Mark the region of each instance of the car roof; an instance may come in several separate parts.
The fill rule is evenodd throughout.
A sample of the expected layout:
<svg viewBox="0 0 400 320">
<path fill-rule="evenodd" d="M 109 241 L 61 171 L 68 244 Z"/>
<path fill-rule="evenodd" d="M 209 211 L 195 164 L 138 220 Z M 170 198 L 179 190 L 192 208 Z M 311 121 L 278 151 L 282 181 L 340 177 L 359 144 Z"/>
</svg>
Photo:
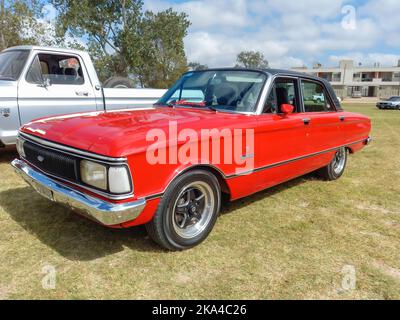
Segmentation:
<svg viewBox="0 0 400 320">
<path fill-rule="evenodd" d="M 32 50 L 39 50 L 56 52 L 67 53 L 80 53 L 84 52 L 84 51 L 72 49 L 57 47 L 36 46 L 37 45 L 19 45 L 21 46 L 16 46 L 7 48 L 3 50 L 3 52 L 17 50 L 27 50 L 31 51 Z"/>
<path fill-rule="evenodd" d="M 288 76 L 299 77 L 326 82 L 327 82 L 325 79 L 305 73 L 306 72 L 301 72 L 290 70 L 281 69 L 267 68 L 266 69 L 262 68 L 247 68 L 235 67 L 233 68 L 209 68 L 209 69 L 189 71 L 188 73 L 194 72 L 215 71 L 240 71 L 261 72 L 268 75 L 273 76 L 279 76 L 277 75 Z"/>
</svg>

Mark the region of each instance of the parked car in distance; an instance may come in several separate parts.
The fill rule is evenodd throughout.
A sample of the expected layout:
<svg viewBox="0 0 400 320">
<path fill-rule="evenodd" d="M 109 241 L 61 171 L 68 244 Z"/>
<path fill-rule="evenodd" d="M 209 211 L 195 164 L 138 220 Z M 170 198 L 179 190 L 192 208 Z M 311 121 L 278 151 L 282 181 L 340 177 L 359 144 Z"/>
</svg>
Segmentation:
<svg viewBox="0 0 400 320">
<path fill-rule="evenodd" d="M 102 88 L 90 56 L 86 52 L 75 50 L 51 48 L 34 46 L 19 46 L 6 49 L 0 53 L 0 97 L 2 101 L 0 105 L 0 146 L 15 144 L 19 126 L 37 118 L 62 114 L 92 111 L 100 111 L 127 108 L 150 108 L 167 90 L 143 89 L 127 89 L 130 80 L 118 76 L 106 81 L 111 88 Z"/>
<path fill-rule="evenodd" d="M 145 224 L 150 237 L 167 250 L 180 250 L 191 248 L 206 239 L 216 221 L 224 194 L 232 201 L 313 171 L 326 180 L 337 180 L 344 173 L 349 154 L 359 151 L 370 142 L 371 121 L 367 116 L 343 110 L 331 86 L 326 80 L 296 72 L 270 69 L 265 70 L 235 69 L 212 69 L 185 73 L 156 104 L 154 109 L 142 110 L 104 111 L 46 118 L 26 124 L 20 130 L 17 146 L 20 157 L 11 162 L 15 169 L 35 190 L 48 199 L 68 206 L 101 224 L 115 228 L 124 228 Z M 304 92 L 323 93 L 324 100 L 318 103 L 301 98 Z"/>
<path fill-rule="evenodd" d="M 377 102 L 376 107 L 379 109 L 385 109 L 400 110 L 400 96 L 394 96 L 384 101 L 381 101 Z"/>
<path fill-rule="evenodd" d="M 315 102 L 321 103 L 319 102 L 323 102 L 326 100 L 324 100 L 325 98 L 323 93 L 319 93 L 314 95 L 313 96 L 312 100 Z"/>
</svg>

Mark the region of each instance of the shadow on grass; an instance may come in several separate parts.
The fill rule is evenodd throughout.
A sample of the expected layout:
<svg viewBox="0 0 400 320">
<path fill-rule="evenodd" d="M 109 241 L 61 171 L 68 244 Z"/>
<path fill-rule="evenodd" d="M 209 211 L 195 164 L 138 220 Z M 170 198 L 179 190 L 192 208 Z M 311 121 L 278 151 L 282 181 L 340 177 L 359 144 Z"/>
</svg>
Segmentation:
<svg viewBox="0 0 400 320">
<path fill-rule="evenodd" d="M 70 209 L 51 202 L 39 195 L 31 187 L 21 187 L 23 188 L 10 189 L 0 192 L 0 205 L 10 216 L 15 221 L 27 231 L 37 237 L 41 242 L 50 247 L 64 257 L 71 260 L 82 261 L 89 261 L 123 251 L 125 246 L 136 251 L 155 252 L 165 252 L 161 248 L 151 241 L 147 235 L 145 228 L 141 226 L 128 229 L 113 229 L 102 226 L 81 216 Z"/>
<path fill-rule="evenodd" d="M 114 254 L 122 251 L 126 247 L 132 250 L 146 252 L 166 252 L 157 245 L 148 237 L 144 225 L 127 229 L 111 229 L 97 224 L 75 213 L 70 209 L 51 202 L 39 195 L 30 187 L 21 187 L 0 192 L 0 206 L 9 214 L 11 218 L 31 234 L 35 235 L 40 241 L 54 250 L 67 259 L 77 261 L 88 261 Z M 224 201 L 222 208 L 222 214 L 226 214 L 242 208 L 250 204 L 290 188 L 306 182 L 310 179 L 305 176 L 233 202 Z"/>
<path fill-rule="evenodd" d="M 13 160 L 18 157 L 18 154 L 15 148 L 16 147 L 9 147 L 5 148 L 0 148 L 0 164 L 3 163 L 9 163 Z"/>
<path fill-rule="evenodd" d="M 228 214 L 235 211 L 245 207 L 249 205 L 254 202 L 256 202 L 264 199 L 296 186 L 306 183 L 311 180 L 316 179 L 315 173 L 311 173 L 306 175 L 299 177 L 289 181 L 267 189 L 258 192 L 252 195 L 230 202 L 226 197 L 223 201 L 221 212 L 222 215 Z"/>
</svg>

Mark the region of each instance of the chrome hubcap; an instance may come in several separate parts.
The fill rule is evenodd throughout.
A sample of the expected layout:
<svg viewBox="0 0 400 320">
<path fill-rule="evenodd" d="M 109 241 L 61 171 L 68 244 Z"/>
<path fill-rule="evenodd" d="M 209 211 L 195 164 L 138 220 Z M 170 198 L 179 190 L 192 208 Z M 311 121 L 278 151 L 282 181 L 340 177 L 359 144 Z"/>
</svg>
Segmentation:
<svg viewBox="0 0 400 320">
<path fill-rule="evenodd" d="M 210 186 L 203 182 L 196 182 L 189 184 L 182 188 L 173 207 L 173 226 L 176 233 L 183 238 L 187 238 L 187 239 L 195 237 L 205 230 L 212 217 L 215 203 L 215 197 Z"/>
<path fill-rule="evenodd" d="M 333 169 L 335 173 L 335 174 L 339 174 L 343 171 L 345 164 L 346 155 L 346 151 L 345 148 L 341 148 L 341 149 L 337 151 L 333 160 Z"/>
</svg>

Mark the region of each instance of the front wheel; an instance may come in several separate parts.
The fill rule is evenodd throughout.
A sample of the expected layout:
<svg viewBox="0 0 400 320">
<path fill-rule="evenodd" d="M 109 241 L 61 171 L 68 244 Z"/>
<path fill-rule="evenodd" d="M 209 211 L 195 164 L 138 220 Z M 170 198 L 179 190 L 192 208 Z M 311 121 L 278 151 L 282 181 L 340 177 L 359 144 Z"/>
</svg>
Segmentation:
<svg viewBox="0 0 400 320">
<path fill-rule="evenodd" d="M 221 190 L 217 178 L 212 174 L 206 171 L 200 170 L 195 170 L 182 175 L 173 181 L 160 201 L 158 208 L 152 220 L 146 226 L 149 235 L 156 243 L 169 250 L 182 250 L 191 248 L 201 243 L 208 235 L 211 231 L 216 221 L 220 209 L 221 201 Z"/>
<path fill-rule="evenodd" d="M 325 167 L 319 170 L 318 171 L 319 176 L 323 178 L 325 180 L 336 180 L 340 178 L 343 174 L 347 163 L 347 151 L 345 147 L 341 147 L 343 148 L 338 149 L 335 154 L 331 162 Z"/>
</svg>

